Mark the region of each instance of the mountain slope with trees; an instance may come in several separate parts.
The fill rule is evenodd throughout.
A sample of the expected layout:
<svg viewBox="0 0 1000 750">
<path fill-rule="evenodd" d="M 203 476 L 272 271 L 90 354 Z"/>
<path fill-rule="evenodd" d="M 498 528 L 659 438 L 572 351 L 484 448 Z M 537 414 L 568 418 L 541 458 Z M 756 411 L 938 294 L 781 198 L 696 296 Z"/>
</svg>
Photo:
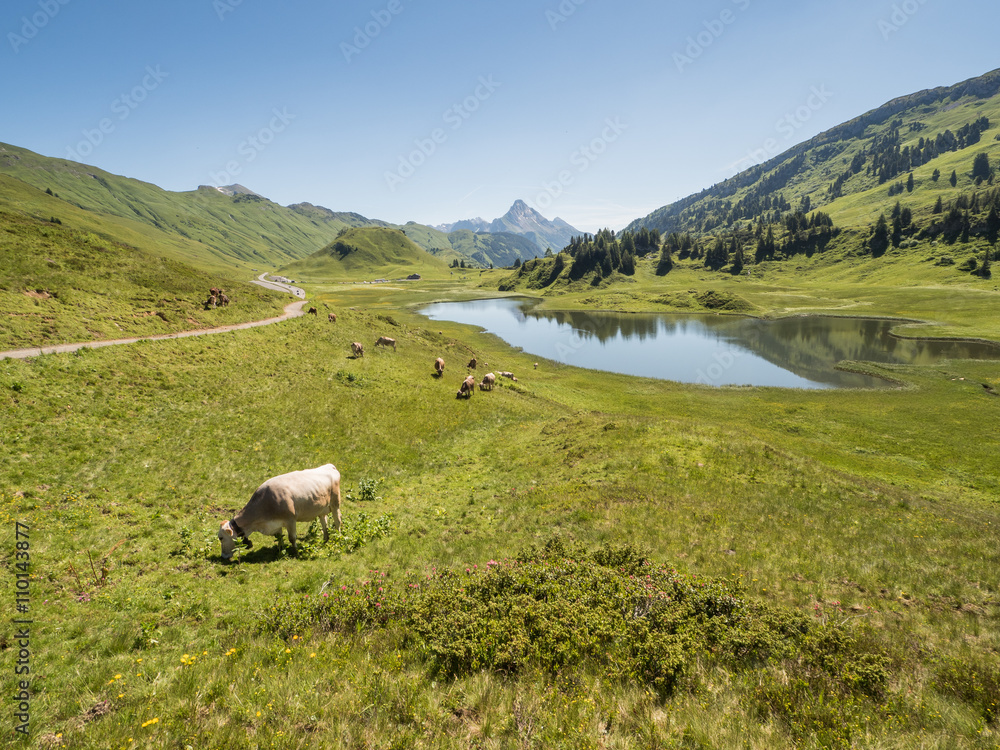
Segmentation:
<svg viewBox="0 0 1000 750">
<path fill-rule="evenodd" d="M 440 258 L 433 256 L 408 238 L 401 229 L 386 227 L 359 227 L 342 231 L 334 241 L 306 258 L 288 264 L 279 269 L 282 274 L 304 281 L 323 282 L 346 280 L 372 280 L 376 278 L 394 279 L 403 278 L 415 273 L 446 275 L 447 264 Z"/>
<path fill-rule="evenodd" d="M 8 144 L 0 144 L 0 173 L 20 180 L 71 206 L 110 220 L 127 220 L 145 225 L 154 231 L 145 231 L 155 245 L 148 250 L 204 266 L 244 268 L 279 265 L 307 255 L 331 241 L 341 229 L 352 224 L 341 217 L 310 216 L 308 211 L 281 206 L 250 191 L 227 194 L 216 188 L 204 186 L 192 191 L 175 193 L 142 181 L 112 174 L 94 167 L 62 159 L 48 158 Z"/>
<path fill-rule="evenodd" d="M 995 171 L 1000 161 L 1000 69 L 955 86 L 932 89 L 898 99 L 828 131 L 723 182 L 634 221 L 618 235 L 607 229 L 589 240 L 571 242 L 557 258 L 520 267 L 500 288 L 547 288 L 558 281 L 596 283 L 633 275 L 625 250 L 640 232 L 656 232 L 662 239 L 654 275 L 661 276 L 677 265 L 738 275 L 794 259 L 861 257 L 876 261 L 889 253 L 900 253 L 960 272 L 989 279 L 998 254 L 997 241 L 1000 234 L 1000 190 Z"/>
</svg>

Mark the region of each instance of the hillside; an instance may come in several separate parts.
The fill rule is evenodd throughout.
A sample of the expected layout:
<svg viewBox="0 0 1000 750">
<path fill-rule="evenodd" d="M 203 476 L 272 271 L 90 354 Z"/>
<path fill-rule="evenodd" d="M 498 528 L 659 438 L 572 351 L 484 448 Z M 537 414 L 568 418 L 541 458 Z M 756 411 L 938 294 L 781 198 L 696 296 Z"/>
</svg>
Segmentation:
<svg viewBox="0 0 1000 750">
<path fill-rule="evenodd" d="M 248 283 L 234 281 L 171 259 L 144 252 L 119 237 L 96 233 L 70 219 L 40 218 L 0 205 L 0 319 L 0 346 L 2 350 L 76 342 L 162 334 L 258 320 L 278 315 L 286 297 Z M 211 287 L 222 286 L 231 300 L 226 308 L 206 309 L 203 304 Z M 10 196 L 12 179 L 0 176 L 1 195 Z M 38 192 L 21 183 L 21 193 Z"/>
<path fill-rule="evenodd" d="M 344 231 L 334 241 L 306 258 L 286 265 L 279 269 L 282 274 L 307 282 L 325 282 L 345 280 L 372 280 L 377 278 L 396 279 L 415 273 L 422 275 L 430 274 L 447 275 L 447 265 L 444 260 L 433 256 L 408 238 L 401 229 L 383 227 L 362 227 Z"/>
<path fill-rule="evenodd" d="M 568 245 L 572 237 L 581 233 L 559 218 L 550 221 L 521 200 L 516 200 L 509 211 L 503 216 L 493 221 L 489 228 L 492 233 L 507 232 L 524 235 L 535 243 L 541 251 L 539 255 L 543 254 L 546 249 L 557 251 Z"/>
<path fill-rule="evenodd" d="M 898 283 L 905 283 L 921 263 L 938 266 L 933 283 L 948 283 L 955 278 L 990 280 L 1000 234 L 1000 185 L 996 185 L 996 167 L 1000 162 L 1000 70 L 976 79 L 899 98 L 826 132 L 732 178 L 636 220 L 618 235 L 608 230 L 578 238 L 555 259 L 527 262 L 499 286 L 505 291 L 521 288 L 565 291 L 566 286 L 603 285 L 620 280 L 634 281 L 638 260 L 655 253 L 651 275 L 662 276 L 678 267 L 741 275 L 767 275 L 771 268 L 794 260 L 796 266 L 827 266 L 857 258 L 867 262 L 868 273 L 895 257 L 908 259 Z"/>
<path fill-rule="evenodd" d="M 446 233 L 438 228 L 410 222 L 399 228 L 413 241 L 431 254 L 450 262 L 458 260 L 475 267 L 510 267 L 517 261 L 530 259 L 543 255 L 538 245 L 528 237 L 518 234 L 507 232 L 474 231 L 469 229 L 456 229 Z"/>
<path fill-rule="evenodd" d="M 557 251 L 568 245 L 572 237 L 583 233 L 559 218 L 549 220 L 520 199 L 515 201 L 505 215 L 489 222 L 479 217 L 439 226 L 434 228 L 447 233 L 463 230 L 477 233 L 514 234 L 523 236 L 535 246 L 538 250 L 518 256 L 523 260 L 543 255 L 548 248 Z"/>
<path fill-rule="evenodd" d="M 245 269 L 278 265 L 305 256 L 326 244 L 343 228 L 356 224 L 344 215 L 318 215 L 301 205 L 297 209 L 283 207 L 244 188 L 229 195 L 215 188 L 202 186 L 193 191 L 177 193 L 164 190 L 152 184 L 106 172 L 97 168 L 62 159 L 48 158 L 9 144 L 0 144 L 0 175 L 14 178 L 37 188 L 46 198 L 21 208 L 32 213 L 61 218 L 59 203 L 50 199 L 55 197 L 68 208 L 85 209 L 101 221 L 116 224 L 126 221 L 131 231 L 146 236 L 145 250 L 203 267 Z"/>
<path fill-rule="evenodd" d="M 970 208 L 972 192 L 985 192 L 993 183 L 991 167 L 981 181 L 972 172 L 976 155 L 985 153 L 991 166 L 1000 162 L 1000 96 L 1000 69 L 953 86 L 930 89 L 899 98 L 821 134 L 708 189 L 657 210 L 627 226 L 632 232 L 642 227 L 667 233 L 690 234 L 695 238 L 735 231 L 747 224 L 778 227 L 792 215 L 808 216 L 819 208 L 831 218 L 834 226 L 846 229 L 869 229 L 883 213 L 888 219 L 897 202 L 909 208 L 913 222 L 908 234 L 912 238 L 922 230 L 929 230 L 921 239 L 935 239 L 942 231 L 930 229 L 939 196 L 945 204 L 939 213 L 947 213 L 950 204 L 962 211 Z M 970 204 L 963 207 L 958 199 L 965 193 Z M 955 185 L 948 179 L 954 171 Z"/>
</svg>

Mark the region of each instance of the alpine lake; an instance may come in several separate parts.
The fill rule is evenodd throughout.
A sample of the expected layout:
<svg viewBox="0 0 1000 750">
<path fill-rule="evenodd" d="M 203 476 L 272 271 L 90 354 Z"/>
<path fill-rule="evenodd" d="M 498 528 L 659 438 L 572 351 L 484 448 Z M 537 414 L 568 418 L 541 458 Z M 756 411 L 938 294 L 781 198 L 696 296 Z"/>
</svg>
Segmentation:
<svg viewBox="0 0 1000 750">
<path fill-rule="evenodd" d="M 821 316 L 801 316 L 772 320 L 726 315 L 629 314 L 598 311 L 541 311 L 534 300 L 507 298 L 457 302 L 440 302 L 424 307 L 419 312 L 431 319 L 475 325 L 532 355 L 573 366 L 665 380 L 714 386 L 764 386 L 806 389 L 853 388 L 887 388 L 893 385 L 882 379 L 839 368 L 838 363 L 849 362 L 925 365 L 948 359 L 1000 359 L 1000 346 L 986 342 L 905 338 L 891 332 L 908 321 Z"/>
</svg>

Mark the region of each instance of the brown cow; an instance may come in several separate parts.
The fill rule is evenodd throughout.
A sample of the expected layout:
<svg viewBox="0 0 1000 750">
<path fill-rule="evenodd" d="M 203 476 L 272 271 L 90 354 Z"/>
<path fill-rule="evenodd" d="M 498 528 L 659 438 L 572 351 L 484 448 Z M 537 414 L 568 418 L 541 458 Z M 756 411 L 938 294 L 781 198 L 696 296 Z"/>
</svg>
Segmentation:
<svg viewBox="0 0 1000 750">
<path fill-rule="evenodd" d="M 328 314 L 328 318 L 329 322 L 336 322 L 337 320 L 337 316 L 335 313 L 331 312 Z"/>
<path fill-rule="evenodd" d="M 217 299 L 213 294 L 204 303 L 204 310 L 212 309 L 216 308 L 217 304 Z"/>
<path fill-rule="evenodd" d="M 444 359 L 439 357 L 435 361 L 434 365 L 435 371 L 436 376 L 442 376 L 444 371 L 445 365 Z"/>
<path fill-rule="evenodd" d="M 472 369 L 476 369 L 478 364 L 477 358 L 474 355 L 471 360 L 469 362 L 467 366 L 467 367 Z"/>
<path fill-rule="evenodd" d="M 480 390 L 492 390 L 495 383 L 495 379 L 496 377 L 494 373 L 491 372 L 484 375 L 482 382 L 479 384 Z"/>
<path fill-rule="evenodd" d="M 383 336 L 380 336 L 375 343 L 375 346 L 391 346 L 395 352 L 396 349 L 396 343 L 395 339 Z"/>
<path fill-rule="evenodd" d="M 230 300 L 228 296 L 222 291 L 219 298 L 219 304 L 224 307 L 228 306 Z"/>
<path fill-rule="evenodd" d="M 352 351 L 355 358 L 362 357 L 364 354 L 364 350 L 362 344 L 358 342 L 352 342 L 351 347 Z"/>
<path fill-rule="evenodd" d="M 463 396 L 469 398 L 475 393 L 475 378 L 470 374 L 462 383 L 456 397 L 459 398 Z"/>
<path fill-rule="evenodd" d="M 337 531 L 341 529 L 340 473 L 331 463 L 317 468 L 292 472 L 271 478 L 259 486 L 245 507 L 230 520 L 221 523 L 218 534 L 221 544 L 223 561 L 233 558 L 236 538 L 243 538 L 249 547 L 253 547 L 248 535 L 254 532 L 276 536 L 279 546 L 282 542 L 282 531 L 286 529 L 293 554 L 296 552 L 297 522 L 305 522 L 318 518 L 321 524 L 325 543 L 329 539 L 327 515 L 333 515 Z"/>
<path fill-rule="evenodd" d="M 316 307 L 310 307 L 308 311 L 308 314 L 314 315 L 318 315 L 318 311 Z"/>
</svg>

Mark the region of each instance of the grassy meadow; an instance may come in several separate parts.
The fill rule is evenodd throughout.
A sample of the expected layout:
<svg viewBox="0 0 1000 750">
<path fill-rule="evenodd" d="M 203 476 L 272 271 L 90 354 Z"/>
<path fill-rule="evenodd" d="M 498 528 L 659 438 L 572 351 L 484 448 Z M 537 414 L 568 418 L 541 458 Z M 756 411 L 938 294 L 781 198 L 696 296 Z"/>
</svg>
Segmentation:
<svg viewBox="0 0 1000 750">
<path fill-rule="evenodd" d="M 468 326 L 427 321 L 414 311 L 420 303 L 488 294 L 505 273 L 473 271 L 405 285 L 313 285 L 309 299 L 339 313 L 335 325 L 313 316 L 234 333 L 0 362 L 0 511 L 6 528 L 7 602 L 15 602 L 16 522 L 27 525 L 30 580 L 30 738 L 15 737 L 10 700 L 4 730 L 21 747 L 118 748 L 478 747 L 483 748 L 761 748 L 794 747 L 983 748 L 1000 746 L 1000 463 L 996 443 L 1000 389 L 998 362 L 952 361 L 929 367 L 866 367 L 905 385 L 892 390 L 828 391 L 704 387 L 580 370 L 518 351 Z M 739 296 L 759 316 L 827 312 L 921 319 L 923 334 L 999 339 L 996 286 L 912 259 L 888 257 L 877 273 L 851 261 L 817 271 L 776 265 L 739 279 L 682 267 L 654 283 L 651 269 L 640 268 L 636 283 L 549 296 L 549 307 L 683 311 L 708 288 Z M 298 559 L 258 535 L 232 566 L 221 563 L 216 531 L 269 476 L 331 462 L 342 472 L 344 529 L 326 545 L 302 524 Z M 462 401 L 454 396 L 474 354 L 481 373 L 508 369 L 519 377 Z M 19 648 L 9 629 L 2 643 L 9 676 Z M 398 352 L 373 347 L 380 334 L 398 339 Z M 365 357 L 351 357 L 351 341 L 365 343 Z M 447 360 L 443 378 L 432 375 L 437 356 Z"/>
<path fill-rule="evenodd" d="M 0 351 L 58 344 L 156 335 L 236 324 L 279 316 L 288 296 L 248 283 L 246 274 L 218 273 L 197 269 L 177 261 L 144 252 L 122 241 L 65 223 L 42 220 L 17 212 L 0 209 L 0 268 L 0 313 L 5 323 L 0 329 Z M 204 309 L 211 287 L 223 287 L 232 302 L 226 308 Z"/>
</svg>

